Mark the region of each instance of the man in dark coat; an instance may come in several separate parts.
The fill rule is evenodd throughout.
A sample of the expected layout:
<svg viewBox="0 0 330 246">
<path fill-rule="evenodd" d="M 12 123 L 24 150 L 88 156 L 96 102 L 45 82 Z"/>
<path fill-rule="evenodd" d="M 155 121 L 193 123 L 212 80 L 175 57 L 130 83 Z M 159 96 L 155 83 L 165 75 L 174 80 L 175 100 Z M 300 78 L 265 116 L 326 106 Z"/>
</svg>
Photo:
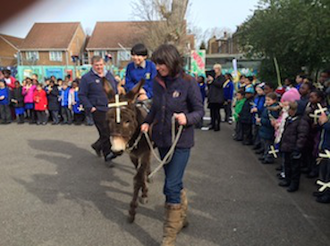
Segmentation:
<svg viewBox="0 0 330 246">
<path fill-rule="evenodd" d="M 213 76 L 208 76 L 208 107 L 210 108 L 211 120 L 211 124 L 210 131 L 212 128 L 215 132 L 220 130 L 220 126 L 221 118 L 220 110 L 223 106 L 224 102 L 224 93 L 223 86 L 226 81 L 225 77 L 222 73 L 222 68 L 220 64 L 215 64 L 213 68 L 215 72 L 215 78 L 211 77 Z"/>
<path fill-rule="evenodd" d="M 117 92 L 117 83 L 113 76 L 110 72 L 105 70 L 104 65 L 104 60 L 99 56 L 93 56 L 92 59 L 92 69 L 86 74 L 82 77 L 78 93 L 79 99 L 84 107 L 86 112 L 91 112 L 93 117 L 94 122 L 99 134 L 99 138 L 91 147 L 95 150 L 97 155 L 100 156 L 102 151 L 106 162 L 116 157 L 116 155 L 111 152 L 110 133 L 108 125 L 106 123 L 106 114 L 108 110 L 108 97 L 103 89 L 102 80 L 104 76 L 110 83 L 113 89 Z"/>
</svg>

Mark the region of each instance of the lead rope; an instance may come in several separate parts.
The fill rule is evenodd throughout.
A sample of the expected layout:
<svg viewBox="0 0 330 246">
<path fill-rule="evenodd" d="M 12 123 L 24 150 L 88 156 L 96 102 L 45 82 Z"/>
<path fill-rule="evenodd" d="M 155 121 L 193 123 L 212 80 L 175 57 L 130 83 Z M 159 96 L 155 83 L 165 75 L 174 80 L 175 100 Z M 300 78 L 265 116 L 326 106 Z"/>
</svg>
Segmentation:
<svg viewBox="0 0 330 246">
<path fill-rule="evenodd" d="M 173 115 L 172 120 L 172 145 L 169 150 L 168 152 L 163 159 L 162 161 L 155 152 L 148 134 L 147 132 L 144 132 L 148 145 L 157 161 L 160 162 L 160 163 L 153 172 L 151 172 L 148 176 L 149 179 L 151 179 L 153 175 L 159 171 L 162 167 L 170 162 L 173 156 L 175 148 L 178 142 L 182 132 L 183 128 L 182 124 L 181 126 L 180 124 L 177 135 L 175 135 L 175 118 Z"/>
</svg>

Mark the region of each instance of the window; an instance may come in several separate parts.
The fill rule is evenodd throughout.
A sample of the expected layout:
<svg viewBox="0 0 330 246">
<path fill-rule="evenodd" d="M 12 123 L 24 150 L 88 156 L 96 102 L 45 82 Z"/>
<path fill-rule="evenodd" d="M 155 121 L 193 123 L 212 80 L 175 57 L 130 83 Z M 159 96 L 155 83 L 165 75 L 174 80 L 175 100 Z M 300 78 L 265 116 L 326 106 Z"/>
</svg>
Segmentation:
<svg viewBox="0 0 330 246">
<path fill-rule="evenodd" d="M 39 53 L 36 51 L 27 51 L 26 54 L 26 59 L 30 61 L 34 61 L 39 60 Z"/>
<path fill-rule="evenodd" d="M 94 51 L 94 55 L 97 56 L 99 56 L 103 58 L 104 59 L 107 53 L 108 52 L 104 51 L 100 50 L 101 51 Z"/>
<path fill-rule="evenodd" d="M 62 52 L 60 51 L 50 51 L 49 53 L 50 61 L 62 61 Z"/>
<path fill-rule="evenodd" d="M 130 51 L 126 51 L 126 50 L 124 51 L 118 51 L 118 60 L 121 61 L 129 61 L 131 59 L 131 55 Z"/>
</svg>

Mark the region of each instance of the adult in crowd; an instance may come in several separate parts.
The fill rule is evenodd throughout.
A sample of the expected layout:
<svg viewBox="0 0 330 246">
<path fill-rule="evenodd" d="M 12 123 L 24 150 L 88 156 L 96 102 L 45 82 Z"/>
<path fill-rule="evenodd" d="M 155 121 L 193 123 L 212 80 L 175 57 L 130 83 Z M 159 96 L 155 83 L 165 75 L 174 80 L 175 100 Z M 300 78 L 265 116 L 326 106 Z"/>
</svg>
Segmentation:
<svg viewBox="0 0 330 246">
<path fill-rule="evenodd" d="M 127 65 L 126 72 L 125 85 L 127 93 L 128 92 L 135 87 L 138 82 L 142 79 L 145 79 L 145 83 L 143 87 L 140 91 L 140 95 L 137 99 L 141 101 L 153 98 L 152 84 L 153 80 L 157 73 L 155 65 L 151 60 L 147 60 L 148 56 L 148 51 L 144 44 L 137 44 L 133 46 L 131 52 L 131 56 L 133 61 Z"/>
<path fill-rule="evenodd" d="M 165 174 L 164 194 L 166 198 L 164 230 L 162 245 L 167 246 L 174 245 L 177 233 L 187 224 L 186 216 L 188 205 L 185 191 L 183 189 L 183 178 L 190 154 L 190 150 L 194 144 L 194 124 L 199 122 L 204 113 L 201 94 L 197 82 L 183 71 L 180 54 L 174 45 L 163 44 L 152 54 L 152 60 L 155 62 L 158 73 L 155 79 L 153 88 L 154 96 L 153 104 L 144 124 L 141 127 L 141 131 L 147 132 L 151 124 L 157 122 L 153 127 L 152 132 L 152 138 L 158 148 L 161 158 L 164 158 L 172 144 L 172 138 L 171 133 L 173 116 L 179 124 L 185 127 L 175 149 L 173 156 L 169 163 L 164 166 Z"/>
<path fill-rule="evenodd" d="M 99 137 L 97 141 L 90 146 L 96 151 L 96 153 L 99 157 L 103 152 L 105 162 L 107 162 L 115 158 L 117 156 L 111 152 L 110 134 L 108 126 L 106 123 L 106 114 L 108 110 L 108 97 L 104 91 L 102 81 L 104 77 L 108 80 L 113 89 L 117 92 L 117 85 L 113 75 L 108 71 L 105 70 L 104 64 L 104 60 L 99 56 L 93 56 L 91 61 L 92 67 L 90 71 L 81 78 L 81 82 L 79 92 L 78 94 L 80 101 L 84 107 L 85 111 L 91 112 L 93 117 L 94 123 L 99 133 Z"/>
<path fill-rule="evenodd" d="M 222 73 L 222 67 L 220 64 L 216 64 L 212 67 L 215 73 L 214 79 L 213 77 L 209 75 L 208 78 L 208 107 L 210 108 L 211 120 L 211 126 L 209 130 L 219 131 L 220 129 L 221 116 L 220 111 L 224 104 L 224 91 L 223 86 L 226 81 L 225 77 Z"/>
</svg>

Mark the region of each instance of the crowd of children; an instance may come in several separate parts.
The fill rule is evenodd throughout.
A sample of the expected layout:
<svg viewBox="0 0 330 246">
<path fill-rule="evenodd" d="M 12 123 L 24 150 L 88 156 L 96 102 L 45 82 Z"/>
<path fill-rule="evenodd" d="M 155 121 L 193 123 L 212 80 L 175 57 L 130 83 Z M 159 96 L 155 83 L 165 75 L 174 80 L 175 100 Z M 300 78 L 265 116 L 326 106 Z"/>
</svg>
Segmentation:
<svg viewBox="0 0 330 246">
<path fill-rule="evenodd" d="M 8 83 L 5 79 L 0 80 L 0 112 L 1 124 L 9 124 L 16 120 L 17 124 L 23 124 L 27 122 L 31 124 L 44 125 L 52 121 L 52 125 L 65 124 L 73 124 L 80 125 L 85 122 L 86 125 L 93 125 L 93 120 L 90 113 L 85 113 L 82 106 L 79 102 L 78 94 L 79 86 L 79 80 L 77 79 L 71 82 L 68 76 L 64 81 L 61 79 L 57 79 L 53 76 L 50 78 L 45 80 L 44 84 L 38 82 L 38 77 L 35 73 L 31 78 L 28 77 L 20 83 L 19 81 L 11 79 Z"/>
<path fill-rule="evenodd" d="M 330 138 L 329 104 L 328 101 L 330 94 L 330 71 L 323 71 L 316 83 L 312 83 L 312 80 L 303 75 L 296 76 L 296 84 L 290 79 L 286 79 L 283 87 L 275 89 L 271 83 L 252 83 L 253 78 L 241 76 L 240 87 L 236 92 L 234 108 L 235 131 L 233 135 L 234 140 L 240 141 L 245 145 L 252 145 L 262 164 L 273 164 L 275 158 L 279 157 L 281 164 L 276 170 L 278 170 L 279 186 L 286 187 L 288 192 L 294 192 L 298 190 L 299 186 L 301 173 L 305 173 L 308 178 L 315 179 L 320 186 L 318 191 L 313 192 L 317 202 L 324 203 L 330 203 Z"/>
</svg>

